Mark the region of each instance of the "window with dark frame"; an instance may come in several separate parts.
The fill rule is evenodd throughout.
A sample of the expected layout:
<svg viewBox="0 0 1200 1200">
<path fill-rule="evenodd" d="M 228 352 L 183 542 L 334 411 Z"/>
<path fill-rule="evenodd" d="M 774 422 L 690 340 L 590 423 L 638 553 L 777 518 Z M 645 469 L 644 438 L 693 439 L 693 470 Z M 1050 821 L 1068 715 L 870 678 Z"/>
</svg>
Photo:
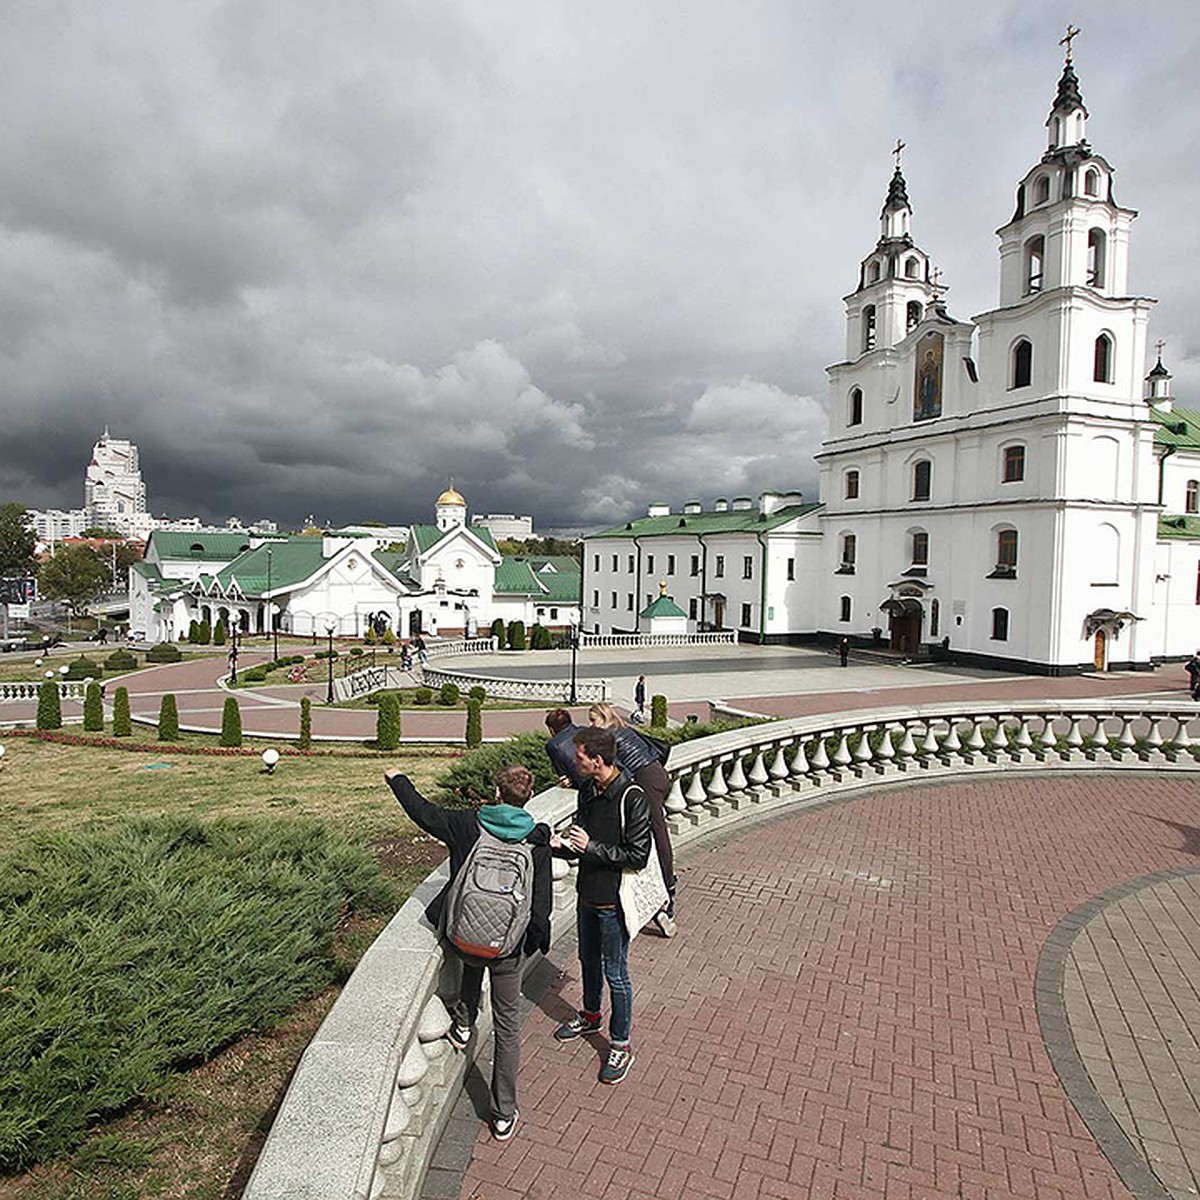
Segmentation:
<svg viewBox="0 0 1200 1200">
<path fill-rule="evenodd" d="M 794 557 L 789 557 L 786 561 L 786 577 L 788 581 L 795 581 L 795 561 Z"/>
<path fill-rule="evenodd" d="M 912 500 L 917 501 L 929 501 L 931 493 L 931 479 L 932 463 L 928 460 L 920 460 L 913 465 Z"/>
<path fill-rule="evenodd" d="M 992 629 L 991 636 L 992 640 L 1004 641 L 1008 640 L 1009 626 L 1009 613 L 1007 609 L 995 607 L 992 611 Z"/>
<path fill-rule="evenodd" d="M 863 394 L 860 388 L 856 387 L 851 390 L 849 398 L 848 425 L 854 426 L 863 423 Z"/>
<path fill-rule="evenodd" d="M 840 621 L 845 622 L 849 622 L 851 618 L 852 602 L 850 596 L 844 595 L 840 597 Z"/>
<path fill-rule="evenodd" d="M 1018 532 L 1010 528 L 997 532 L 997 568 L 1009 572 L 1014 572 L 1017 566 L 1018 554 Z"/>
<path fill-rule="evenodd" d="M 743 573 L 742 578 L 748 580 L 753 578 L 753 557 L 749 555 L 743 556 Z"/>
<path fill-rule="evenodd" d="M 1185 513 L 1190 514 L 1197 514 L 1200 510 L 1200 480 L 1187 480 L 1185 492 Z"/>
<path fill-rule="evenodd" d="M 913 531 L 911 545 L 911 560 L 913 565 L 924 566 L 928 564 L 929 542 L 929 534 L 925 531 Z"/>
<path fill-rule="evenodd" d="M 741 606 L 741 625 L 744 627 L 750 627 L 752 619 L 751 614 L 752 607 L 750 603 L 743 603 Z"/>
<path fill-rule="evenodd" d="M 1011 387 L 1015 389 L 1030 386 L 1032 377 L 1032 356 L 1033 350 L 1032 343 L 1025 338 L 1016 343 L 1012 352 L 1012 380 Z"/>
<path fill-rule="evenodd" d="M 1019 444 L 1004 448 L 1003 456 L 1003 482 L 1010 482 L 1020 481 L 1024 479 L 1025 459 L 1025 446 Z"/>
<path fill-rule="evenodd" d="M 715 557 L 714 574 L 715 578 L 724 578 L 725 559 L 723 555 L 718 555 Z"/>
<path fill-rule="evenodd" d="M 667 554 L 667 561 L 666 574 L 669 576 L 674 575 L 675 571 L 675 554 Z"/>
<path fill-rule="evenodd" d="M 852 469 L 845 472 L 845 499 L 857 499 L 859 496 L 860 476 L 858 471 Z"/>
<path fill-rule="evenodd" d="M 690 562 L 690 576 L 697 577 L 700 571 L 700 555 L 691 555 Z"/>
</svg>

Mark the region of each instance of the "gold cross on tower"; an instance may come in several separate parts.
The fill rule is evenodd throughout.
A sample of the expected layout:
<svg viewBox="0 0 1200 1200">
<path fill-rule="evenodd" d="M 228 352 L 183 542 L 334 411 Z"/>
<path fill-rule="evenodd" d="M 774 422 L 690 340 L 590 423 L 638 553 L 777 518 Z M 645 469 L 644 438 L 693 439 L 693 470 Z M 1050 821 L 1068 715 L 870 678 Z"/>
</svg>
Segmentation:
<svg viewBox="0 0 1200 1200">
<path fill-rule="evenodd" d="M 892 152 L 895 158 L 895 170 L 899 173 L 901 166 L 901 154 L 906 145 L 902 140 L 898 139 Z"/>
<path fill-rule="evenodd" d="M 1071 64 L 1073 57 L 1073 49 L 1072 45 L 1073 39 L 1081 33 L 1081 29 L 1078 28 L 1069 23 L 1067 28 L 1066 35 L 1060 40 L 1059 45 L 1066 45 L 1066 54 L 1065 61 Z"/>
</svg>

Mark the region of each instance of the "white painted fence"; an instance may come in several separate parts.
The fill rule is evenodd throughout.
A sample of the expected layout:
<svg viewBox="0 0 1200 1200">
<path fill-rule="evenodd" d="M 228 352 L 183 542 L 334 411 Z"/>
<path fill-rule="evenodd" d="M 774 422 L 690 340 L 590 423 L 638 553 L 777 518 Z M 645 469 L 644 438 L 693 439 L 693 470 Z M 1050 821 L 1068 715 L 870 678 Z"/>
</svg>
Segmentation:
<svg viewBox="0 0 1200 1200">
<path fill-rule="evenodd" d="M 668 634 L 605 634 L 583 633 L 580 638 L 580 649 L 605 648 L 632 648 L 723 644 L 732 645 L 737 643 L 736 630 L 715 632 Z"/>
</svg>

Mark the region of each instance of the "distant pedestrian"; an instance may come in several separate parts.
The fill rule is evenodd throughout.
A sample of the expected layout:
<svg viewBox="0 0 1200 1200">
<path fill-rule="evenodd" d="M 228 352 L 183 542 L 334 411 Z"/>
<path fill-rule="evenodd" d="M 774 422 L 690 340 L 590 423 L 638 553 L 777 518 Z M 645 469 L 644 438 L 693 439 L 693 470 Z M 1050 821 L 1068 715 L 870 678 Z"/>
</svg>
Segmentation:
<svg viewBox="0 0 1200 1200">
<path fill-rule="evenodd" d="M 640 674 L 638 678 L 634 692 L 635 705 L 634 714 L 636 718 L 635 723 L 644 723 L 645 719 L 646 684 L 646 678 L 644 674 Z"/>
<path fill-rule="evenodd" d="M 1200 700 L 1200 649 L 1197 649 L 1190 660 L 1184 666 L 1190 680 L 1190 695 L 1193 700 Z"/>
<path fill-rule="evenodd" d="M 428 659 L 426 644 L 422 636 L 418 632 L 412 643 L 413 648 L 416 652 L 422 666 L 427 665 Z"/>
<path fill-rule="evenodd" d="M 409 643 L 406 642 L 401 645 L 401 661 L 402 669 L 406 671 L 410 671 L 412 667 L 412 652 Z"/>
<path fill-rule="evenodd" d="M 848 662 L 850 650 L 850 645 L 848 637 L 844 637 L 839 640 L 838 650 L 840 666 L 844 668 L 848 666 Z"/>
<path fill-rule="evenodd" d="M 230 675 L 230 680 L 232 684 L 236 685 L 237 681 L 237 669 L 238 653 L 236 640 L 230 647 L 227 655 Z"/>
</svg>

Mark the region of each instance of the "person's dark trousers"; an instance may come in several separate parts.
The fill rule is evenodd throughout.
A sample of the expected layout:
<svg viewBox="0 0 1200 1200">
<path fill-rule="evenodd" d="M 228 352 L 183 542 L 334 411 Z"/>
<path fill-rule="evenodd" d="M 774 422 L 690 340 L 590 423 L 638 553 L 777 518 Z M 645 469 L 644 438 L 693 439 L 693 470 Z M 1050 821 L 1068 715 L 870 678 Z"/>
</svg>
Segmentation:
<svg viewBox="0 0 1200 1200">
<path fill-rule="evenodd" d="M 493 1120 L 511 1118 L 517 1109 L 517 1079 L 520 1055 L 521 955 L 514 955 L 488 964 L 493 1015 L 494 1043 L 494 1059 L 491 1095 Z M 474 1027 L 478 1013 L 484 967 L 464 962 L 460 997 L 451 1010 L 451 1018 L 461 1026 Z"/>
<path fill-rule="evenodd" d="M 583 990 L 583 1012 L 599 1015 L 601 1009 L 603 981 L 608 982 L 612 1005 L 609 1028 L 611 1042 L 618 1045 L 628 1044 L 631 1035 L 633 990 L 628 969 L 629 938 L 619 906 L 602 909 L 581 903 L 577 909 L 578 940 Z"/>
<path fill-rule="evenodd" d="M 673 898 L 676 888 L 676 879 L 673 866 L 673 851 L 665 811 L 665 800 L 670 788 L 670 778 L 664 767 L 655 761 L 636 771 L 635 780 L 643 789 L 647 797 L 652 835 L 658 860 L 668 892 Z"/>
</svg>

